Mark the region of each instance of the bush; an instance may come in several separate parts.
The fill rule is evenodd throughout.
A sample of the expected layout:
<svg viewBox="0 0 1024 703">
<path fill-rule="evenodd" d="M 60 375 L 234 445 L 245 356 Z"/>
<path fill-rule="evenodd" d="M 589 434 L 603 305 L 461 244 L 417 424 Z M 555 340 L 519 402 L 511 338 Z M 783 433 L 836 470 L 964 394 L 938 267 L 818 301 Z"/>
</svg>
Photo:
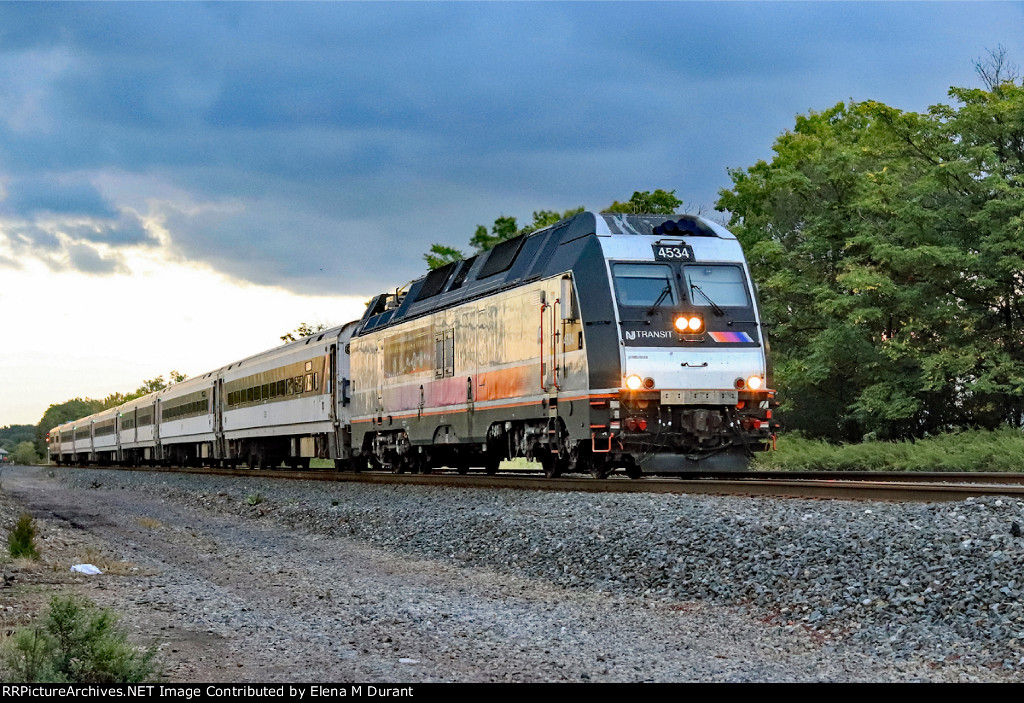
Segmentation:
<svg viewBox="0 0 1024 703">
<path fill-rule="evenodd" d="M 118 617 L 111 611 L 82 598 L 54 596 L 42 625 L 20 629 L 5 645 L 0 656 L 5 681 L 24 683 L 69 683 L 92 684 L 137 683 L 158 678 L 159 674 L 154 660 L 156 651 L 153 647 L 141 652 L 126 642 L 126 634 L 117 627 Z"/>
<path fill-rule="evenodd" d="M 1024 432 L 1017 428 L 1005 427 L 995 431 L 976 430 L 942 434 L 922 439 L 896 442 L 876 441 L 836 445 L 792 435 L 779 436 L 777 451 L 757 454 L 753 468 L 772 470 L 891 471 L 945 471 L 960 472 L 983 471 L 1021 471 L 1024 466 Z"/>
<path fill-rule="evenodd" d="M 32 516 L 23 513 L 9 535 L 8 540 L 9 554 L 14 558 L 24 558 L 38 559 L 39 555 L 35 543 L 36 530 Z"/>
<path fill-rule="evenodd" d="M 10 455 L 10 461 L 15 464 L 32 465 L 40 463 L 40 458 L 36 451 L 33 443 L 29 441 L 25 441 L 18 444 L 14 450 Z"/>
</svg>

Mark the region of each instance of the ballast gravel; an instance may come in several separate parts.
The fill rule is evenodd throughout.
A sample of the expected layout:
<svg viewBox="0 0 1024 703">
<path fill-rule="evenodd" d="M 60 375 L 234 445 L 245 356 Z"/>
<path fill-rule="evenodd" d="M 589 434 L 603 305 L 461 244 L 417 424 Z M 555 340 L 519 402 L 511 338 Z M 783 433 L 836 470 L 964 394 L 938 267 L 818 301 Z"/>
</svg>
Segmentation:
<svg viewBox="0 0 1024 703">
<path fill-rule="evenodd" d="M 926 504 L 640 494 L 600 494 L 294 481 L 137 472 L 35 468 L 7 470 L 2 488 L 40 515 L 92 532 L 141 573 L 97 594 L 140 623 L 208 639 L 209 662 L 179 662 L 170 677 L 231 681 L 423 682 L 428 681 L 724 681 L 1019 681 L 1024 679 L 1024 536 L 1024 501 L 1006 497 Z"/>
</svg>

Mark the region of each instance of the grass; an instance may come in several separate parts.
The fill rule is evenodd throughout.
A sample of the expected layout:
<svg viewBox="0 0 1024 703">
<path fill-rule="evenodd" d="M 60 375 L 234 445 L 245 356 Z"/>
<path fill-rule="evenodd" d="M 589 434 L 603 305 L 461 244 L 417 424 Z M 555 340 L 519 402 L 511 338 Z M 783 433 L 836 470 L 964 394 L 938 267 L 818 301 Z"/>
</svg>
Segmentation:
<svg viewBox="0 0 1024 703">
<path fill-rule="evenodd" d="M 976 430 L 945 434 L 918 440 L 893 442 L 871 441 L 855 444 L 834 445 L 823 441 L 806 439 L 795 435 L 780 435 L 777 451 L 761 453 L 756 456 L 753 468 L 765 470 L 889 471 L 1006 472 L 1024 471 L 1024 432 L 1013 428 L 1003 428 L 995 431 Z"/>
<path fill-rule="evenodd" d="M 85 598 L 54 596 L 40 624 L 19 629 L 4 644 L 0 654 L 3 681 L 22 683 L 70 683 L 89 684 L 134 683 L 157 680 L 162 674 L 155 660 L 156 648 L 141 651 L 127 643 L 127 636 L 118 626 L 118 616 L 108 609 L 100 608 Z"/>
<path fill-rule="evenodd" d="M 135 562 L 123 561 L 105 556 L 102 552 L 90 547 L 85 549 L 84 553 L 79 563 L 84 563 L 91 564 L 99 568 L 104 574 L 111 575 L 143 575 L 149 573 L 144 571 Z"/>
</svg>

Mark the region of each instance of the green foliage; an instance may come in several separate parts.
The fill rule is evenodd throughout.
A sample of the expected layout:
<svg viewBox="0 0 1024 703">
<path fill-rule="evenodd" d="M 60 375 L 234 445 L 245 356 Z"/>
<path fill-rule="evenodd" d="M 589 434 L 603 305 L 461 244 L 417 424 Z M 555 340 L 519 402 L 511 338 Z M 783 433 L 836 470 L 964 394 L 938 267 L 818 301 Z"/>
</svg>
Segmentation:
<svg viewBox="0 0 1024 703">
<path fill-rule="evenodd" d="M 606 210 L 606 212 L 633 214 L 663 214 L 668 215 L 675 214 L 678 208 L 684 203 L 675 196 L 675 190 L 669 191 L 658 189 L 653 192 L 643 191 L 635 191 L 630 200 L 624 203 L 615 200 Z"/>
<path fill-rule="evenodd" d="M 36 529 L 32 517 L 27 514 L 22 514 L 15 526 L 8 535 L 8 549 L 12 558 L 22 558 L 39 559 L 39 554 L 35 542 Z"/>
<path fill-rule="evenodd" d="M 11 426 L 0 427 L 0 447 L 8 452 L 13 451 L 16 446 L 22 442 L 27 441 L 31 441 L 35 439 L 36 429 L 35 425 L 9 425 Z"/>
<path fill-rule="evenodd" d="M 4 646 L 0 660 L 3 664 L 5 681 L 24 683 L 68 683 L 91 684 L 136 683 L 155 680 L 159 675 L 155 661 L 156 649 L 140 651 L 126 643 L 126 634 L 117 627 L 118 618 L 111 610 L 99 608 L 90 601 L 76 597 L 53 597 L 42 625 L 20 629 Z"/>
<path fill-rule="evenodd" d="M 502 215 L 496 218 L 489 231 L 485 225 L 478 225 L 469 242 L 477 254 L 488 251 L 500 242 L 550 226 L 584 211 L 585 207 L 581 206 L 560 213 L 552 210 L 539 210 L 532 213 L 533 221 L 529 224 L 519 228 L 516 217 Z M 669 191 L 658 189 L 653 192 L 636 191 L 630 200 L 624 203 L 616 201 L 605 210 L 608 212 L 627 213 L 674 214 L 683 203 L 675 195 L 675 190 Z M 466 257 L 461 250 L 435 242 L 423 257 L 431 270 Z"/>
<path fill-rule="evenodd" d="M 313 325 L 302 321 L 295 330 L 291 331 L 280 337 L 281 341 L 286 343 L 296 341 L 299 339 L 311 336 L 328 328 L 334 325 L 324 322 L 320 322 Z"/>
<path fill-rule="evenodd" d="M 874 440 L 853 444 L 832 444 L 824 441 L 801 437 L 798 433 L 787 434 L 779 438 L 776 451 L 760 453 L 755 456 L 754 468 L 766 470 L 847 471 L 951 471 L 966 472 L 979 471 L 1020 472 L 1020 458 L 1024 453 L 1024 432 L 1015 428 L 1003 428 L 995 431 L 975 430 L 938 435 L 922 439 L 891 442 Z"/>
<path fill-rule="evenodd" d="M 50 430 L 63 424 L 89 415 L 103 409 L 103 402 L 98 400 L 90 399 L 75 398 L 59 404 L 53 404 L 48 407 L 35 429 L 37 450 L 41 453 L 45 452 L 46 445 L 45 441 L 46 435 Z"/>
<path fill-rule="evenodd" d="M 185 380 L 188 376 L 173 369 L 169 374 L 169 380 L 165 381 L 162 375 L 156 377 L 156 378 L 144 381 L 134 392 L 126 394 L 115 393 L 105 399 L 103 409 L 114 407 L 123 403 L 166 388 L 171 385 Z"/>
<path fill-rule="evenodd" d="M 470 242 L 476 253 L 487 251 L 503 241 L 544 228 L 584 211 L 583 206 L 568 210 L 561 214 L 555 211 L 542 210 L 534 212 L 531 224 L 519 228 L 515 217 L 501 215 L 496 219 L 489 233 L 486 226 L 478 225 Z M 435 242 L 424 257 L 431 271 L 452 262 L 467 258 L 461 250 Z"/>
<path fill-rule="evenodd" d="M 46 434 L 54 428 L 71 421 L 86 417 L 102 410 L 113 408 L 135 399 L 162 389 L 185 380 L 188 376 L 173 369 L 168 375 L 170 379 L 165 381 L 163 375 L 144 381 L 135 391 L 127 393 L 114 392 L 101 400 L 76 398 L 59 404 L 51 404 L 39 422 L 34 428 L 35 438 L 35 449 L 38 455 L 45 456 L 47 452 L 46 441 Z"/>
<path fill-rule="evenodd" d="M 759 286 L 765 317 L 772 326 L 780 416 L 786 426 L 834 441 L 856 441 L 870 433 L 884 439 L 919 437 L 956 428 L 1018 426 L 1024 421 L 1024 136 L 1024 88 L 1005 81 L 990 90 L 951 88 L 950 94 L 960 106 L 935 105 L 923 114 L 904 112 L 877 102 L 843 103 L 798 117 L 794 128 L 776 139 L 773 160 L 730 172 L 733 189 L 721 192 L 716 208 L 732 213 L 729 225 L 743 243 Z"/>
<path fill-rule="evenodd" d="M 437 243 L 431 246 L 429 253 L 424 254 L 424 258 L 431 270 L 438 268 L 445 265 L 465 258 L 465 254 L 460 250 Z"/>
<path fill-rule="evenodd" d="M 263 497 L 259 491 L 248 496 L 245 501 L 247 505 L 254 506 L 265 502 L 265 497 Z"/>
<path fill-rule="evenodd" d="M 495 221 L 489 234 L 485 226 L 479 225 L 470 241 L 470 245 L 478 252 L 487 251 L 501 242 L 516 237 L 518 232 L 516 217 L 500 216 Z"/>
<path fill-rule="evenodd" d="M 17 445 L 15 449 L 9 455 L 10 461 L 15 464 L 28 465 L 32 465 L 40 463 L 40 457 L 35 448 L 35 444 L 31 441 L 24 441 Z"/>
</svg>

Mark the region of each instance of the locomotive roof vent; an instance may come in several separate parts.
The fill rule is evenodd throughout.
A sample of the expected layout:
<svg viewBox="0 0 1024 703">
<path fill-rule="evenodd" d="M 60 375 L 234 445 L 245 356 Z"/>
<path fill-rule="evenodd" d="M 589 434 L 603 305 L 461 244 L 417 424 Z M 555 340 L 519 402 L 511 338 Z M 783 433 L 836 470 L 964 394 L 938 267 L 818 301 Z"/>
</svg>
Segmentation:
<svg viewBox="0 0 1024 703">
<path fill-rule="evenodd" d="M 653 228 L 653 234 L 658 236 L 667 235 L 680 237 L 683 236 L 716 236 L 714 232 L 702 222 L 696 218 L 684 216 L 677 220 L 667 220 L 661 224 Z"/>
</svg>

